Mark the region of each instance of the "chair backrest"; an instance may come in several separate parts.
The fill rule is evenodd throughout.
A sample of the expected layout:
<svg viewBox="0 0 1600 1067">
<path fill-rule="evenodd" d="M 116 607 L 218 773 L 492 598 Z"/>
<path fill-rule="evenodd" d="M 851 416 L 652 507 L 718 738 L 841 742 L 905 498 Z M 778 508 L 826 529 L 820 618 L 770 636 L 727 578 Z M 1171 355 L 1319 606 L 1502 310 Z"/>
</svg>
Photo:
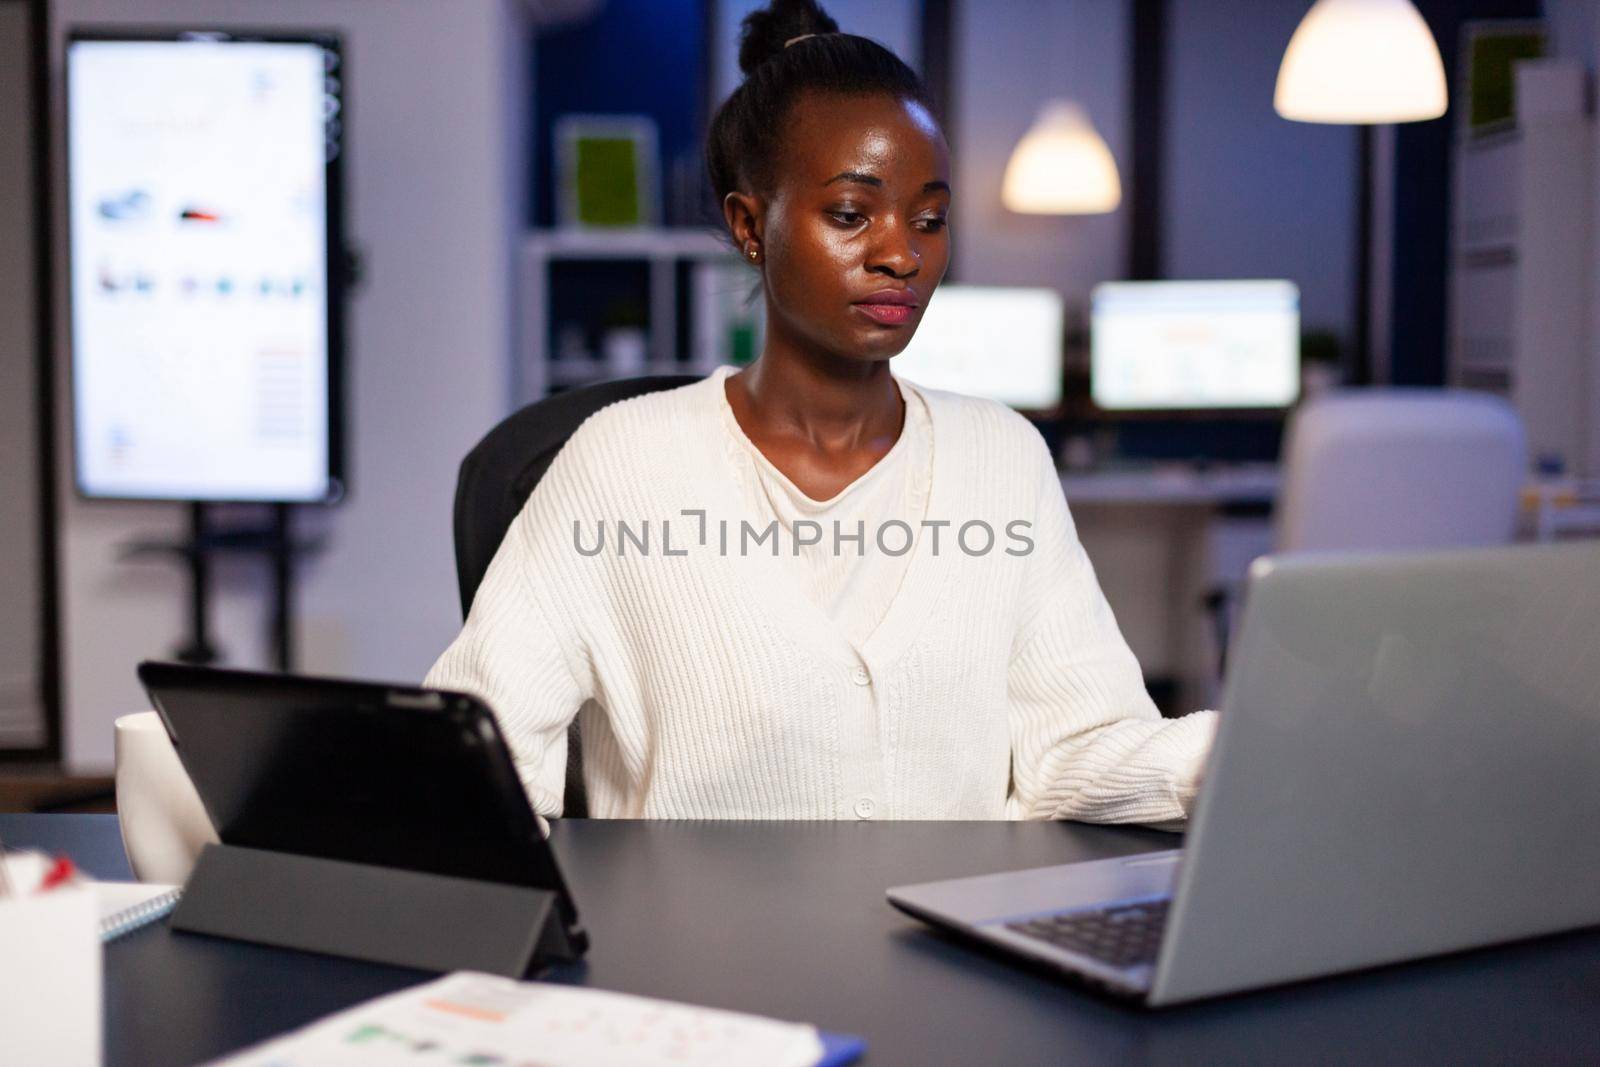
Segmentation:
<svg viewBox="0 0 1600 1067">
<path fill-rule="evenodd" d="M 509 527 L 564 444 L 588 417 L 613 402 L 676 387 L 700 380 L 691 374 L 618 379 L 568 391 L 526 405 L 493 428 L 466 456 L 460 466 L 454 505 L 454 541 L 462 615 L 467 615 L 477 588 Z"/>
<path fill-rule="evenodd" d="M 1283 552 L 1312 549 L 1387 549 L 1483 546 L 1509 542 L 1514 535 L 1519 495 L 1527 470 L 1525 434 L 1515 410 L 1505 400 L 1485 394 L 1448 389 L 1343 389 L 1308 402 L 1292 416 L 1284 452 L 1284 484 L 1276 517 L 1275 551 Z"/>
<path fill-rule="evenodd" d="M 500 422 L 466 456 L 460 466 L 454 505 L 453 528 L 458 583 L 463 616 L 469 612 L 474 595 L 509 528 L 562 446 L 588 417 L 609 404 L 632 397 L 686 385 L 700 379 L 693 375 L 668 375 L 615 380 L 568 391 L 527 405 Z M 575 721 L 569 735 L 564 813 L 571 818 L 588 814 L 582 779 L 581 743 Z"/>
</svg>

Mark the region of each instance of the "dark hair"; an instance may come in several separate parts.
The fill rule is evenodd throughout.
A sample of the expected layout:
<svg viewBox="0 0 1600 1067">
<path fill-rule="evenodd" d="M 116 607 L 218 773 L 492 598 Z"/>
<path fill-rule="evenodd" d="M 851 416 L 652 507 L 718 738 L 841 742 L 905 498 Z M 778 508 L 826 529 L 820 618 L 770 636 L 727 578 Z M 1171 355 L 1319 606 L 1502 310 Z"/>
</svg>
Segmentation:
<svg viewBox="0 0 1600 1067">
<path fill-rule="evenodd" d="M 785 119 L 801 94 L 816 91 L 851 95 L 881 93 L 931 106 L 920 76 L 890 50 L 870 38 L 838 32 L 838 24 L 812 0 L 774 0 L 765 8 L 751 12 L 743 19 L 738 60 L 746 79 L 718 109 L 710 123 L 706 145 L 706 166 L 719 214 L 728 193 L 744 187 L 759 191 L 770 190 Z M 786 46 L 785 41 L 808 34 L 816 34 Z"/>
</svg>

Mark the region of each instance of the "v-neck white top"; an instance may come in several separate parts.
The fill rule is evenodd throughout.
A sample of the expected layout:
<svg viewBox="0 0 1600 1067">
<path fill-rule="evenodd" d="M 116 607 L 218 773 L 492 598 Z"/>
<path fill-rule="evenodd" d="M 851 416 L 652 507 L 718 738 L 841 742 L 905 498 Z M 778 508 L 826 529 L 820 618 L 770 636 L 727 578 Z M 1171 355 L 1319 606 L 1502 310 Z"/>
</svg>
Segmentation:
<svg viewBox="0 0 1600 1067">
<path fill-rule="evenodd" d="M 900 559 L 873 557 L 841 582 L 772 553 L 778 538 L 761 536 L 785 502 L 754 502 L 748 476 L 759 469 L 744 441 L 728 432 L 724 368 L 697 383 L 612 404 L 589 418 L 564 446 L 514 522 L 480 586 L 462 631 L 427 674 L 426 685 L 475 692 L 495 711 L 532 805 L 542 817 L 561 813 L 569 726 L 576 715 L 584 743 L 583 773 L 591 814 L 600 817 L 840 819 L 1064 818 L 1173 825 L 1186 817 L 1217 722 L 1213 711 L 1164 720 L 1153 704 L 1079 541 L 1048 449 L 1034 426 L 993 401 L 901 384 L 925 405 L 929 452 L 925 496 L 915 546 Z M 853 487 L 892 494 L 897 471 L 914 480 L 915 429 L 898 457 Z M 867 572 L 891 564 L 899 579 Z"/>
<path fill-rule="evenodd" d="M 840 629 L 853 644 L 863 644 L 884 617 L 900 586 L 921 528 L 932 461 L 932 436 L 924 400 L 910 383 L 899 383 L 905 415 L 897 440 L 874 465 L 828 500 L 815 500 L 793 483 L 746 435 L 723 395 L 723 425 L 746 461 L 739 472 L 749 511 L 764 523 L 777 523 L 781 533 L 779 556 L 806 594 Z M 730 370 L 717 371 L 724 380 Z"/>
</svg>

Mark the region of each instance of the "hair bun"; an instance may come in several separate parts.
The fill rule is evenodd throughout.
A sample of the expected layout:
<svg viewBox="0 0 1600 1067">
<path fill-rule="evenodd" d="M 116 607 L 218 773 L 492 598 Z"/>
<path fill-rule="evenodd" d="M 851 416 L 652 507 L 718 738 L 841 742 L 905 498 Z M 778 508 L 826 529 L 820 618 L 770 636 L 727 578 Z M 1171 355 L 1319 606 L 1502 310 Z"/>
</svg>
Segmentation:
<svg viewBox="0 0 1600 1067">
<path fill-rule="evenodd" d="M 766 7 L 749 13 L 742 21 L 738 60 L 741 71 L 747 78 L 758 66 L 784 51 L 786 41 L 802 35 L 838 32 L 838 24 L 813 0 L 773 0 Z"/>
</svg>

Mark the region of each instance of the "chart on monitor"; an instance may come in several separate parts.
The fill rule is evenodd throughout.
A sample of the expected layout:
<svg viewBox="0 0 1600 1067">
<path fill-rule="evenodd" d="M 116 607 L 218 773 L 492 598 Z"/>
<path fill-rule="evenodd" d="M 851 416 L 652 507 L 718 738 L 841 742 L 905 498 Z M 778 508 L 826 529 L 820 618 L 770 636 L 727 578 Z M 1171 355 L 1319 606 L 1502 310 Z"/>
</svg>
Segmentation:
<svg viewBox="0 0 1600 1067">
<path fill-rule="evenodd" d="M 909 344 L 892 362 L 893 372 L 925 387 L 985 397 L 1027 412 L 1045 412 L 1060 405 L 1063 393 L 1064 306 L 1059 292 L 1045 288 L 944 284 L 935 291 Z"/>
<path fill-rule="evenodd" d="M 75 35 L 68 44 L 67 95 L 70 308 L 74 455 L 78 489 L 92 497 L 195 500 L 324 501 L 343 492 L 339 447 L 339 280 L 332 266 L 339 248 L 338 158 L 342 121 L 338 43 L 318 36 L 263 39 L 186 33 L 169 38 Z"/>
<path fill-rule="evenodd" d="M 1299 395 L 1299 295 L 1297 285 L 1287 280 L 1111 282 L 1097 286 L 1091 294 L 1091 394 L 1097 407 L 1106 411 L 1144 411 L 1282 409 L 1293 403 Z"/>
</svg>

